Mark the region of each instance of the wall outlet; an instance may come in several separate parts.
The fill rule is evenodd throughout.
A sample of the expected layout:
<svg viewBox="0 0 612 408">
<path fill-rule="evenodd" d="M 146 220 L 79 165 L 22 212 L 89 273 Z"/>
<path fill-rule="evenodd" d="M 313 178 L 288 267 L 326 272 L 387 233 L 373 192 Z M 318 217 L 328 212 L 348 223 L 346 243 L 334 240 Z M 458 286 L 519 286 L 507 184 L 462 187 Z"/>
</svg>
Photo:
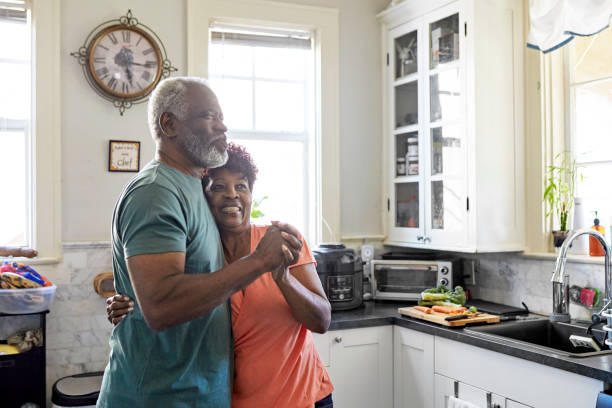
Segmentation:
<svg viewBox="0 0 612 408">
<path fill-rule="evenodd" d="M 373 259 L 374 255 L 374 249 L 372 245 L 365 245 L 365 244 L 361 246 L 361 257 L 362 261 L 367 263 L 371 261 Z"/>
</svg>

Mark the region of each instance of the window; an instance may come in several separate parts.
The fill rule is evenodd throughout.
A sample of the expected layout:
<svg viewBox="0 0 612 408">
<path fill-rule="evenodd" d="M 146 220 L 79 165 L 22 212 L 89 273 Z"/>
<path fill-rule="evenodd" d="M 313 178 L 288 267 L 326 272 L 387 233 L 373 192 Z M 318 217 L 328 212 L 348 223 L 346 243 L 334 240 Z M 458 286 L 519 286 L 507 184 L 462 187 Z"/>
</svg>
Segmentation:
<svg viewBox="0 0 612 408">
<path fill-rule="evenodd" d="M 569 145 L 584 177 L 582 181 L 578 183 L 576 195 L 582 197 L 585 208 L 590 219 L 593 211 L 597 211 L 603 225 L 608 229 L 612 216 L 612 191 L 609 187 L 612 173 L 612 30 L 607 29 L 596 35 L 589 37 L 576 37 L 568 46 L 569 99 L 570 135 Z"/>
<path fill-rule="evenodd" d="M 0 206 L 0 245 L 28 245 L 39 251 L 38 259 L 29 263 L 55 263 L 61 258 L 61 168 L 60 151 L 61 131 L 60 90 L 60 0 L 0 0 L 0 150 L 2 154 L 0 169 L 3 196 Z"/>
<path fill-rule="evenodd" d="M 314 77 L 311 83 L 314 100 L 309 101 L 314 111 L 311 116 L 305 119 L 309 127 L 308 159 L 309 180 L 302 185 L 308 185 L 308 205 L 306 230 L 302 229 L 311 246 L 323 242 L 338 242 L 341 237 L 340 228 L 339 97 L 339 11 L 335 8 L 278 2 L 264 2 L 257 0 L 242 0 L 238 4 L 224 0 L 187 0 L 187 74 L 212 79 L 209 70 L 213 67 L 209 41 L 211 34 L 209 25 L 201 22 L 208 22 L 245 27 L 282 27 L 286 32 L 311 33 Z M 265 176 L 261 173 L 253 194 L 258 198 L 264 187 L 262 182 Z M 279 218 L 266 200 L 261 210 L 275 218 Z M 261 158 L 255 157 L 258 165 L 263 166 Z M 260 34 L 266 34 L 264 28 Z M 295 183 L 294 176 L 291 183 Z"/>
<path fill-rule="evenodd" d="M 30 27 L 28 13 L 24 1 L 12 0 L 2 0 L 0 4 L 0 95 L 4 95 L 0 100 L 0 151 L 2 155 L 0 162 L 0 172 L 3 176 L 2 181 L 3 198 L 0 202 L 0 245 L 19 246 L 33 246 L 31 225 L 32 219 L 31 168 L 31 150 L 32 144 L 30 120 L 31 104 L 31 76 Z"/>
<path fill-rule="evenodd" d="M 315 168 L 314 105 L 315 96 L 313 83 L 315 63 L 311 34 L 306 31 L 291 31 L 269 28 L 256 28 L 215 23 L 211 27 L 209 51 L 209 79 L 219 98 L 224 114 L 230 140 L 245 146 L 252 155 L 259 169 L 258 179 L 255 184 L 253 194 L 254 201 L 267 197 L 259 206 L 265 217 L 253 221 L 257 223 L 268 223 L 273 220 L 282 220 L 294 225 L 309 239 L 315 236 L 315 212 L 316 192 L 314 188 Z"/>
</svg>

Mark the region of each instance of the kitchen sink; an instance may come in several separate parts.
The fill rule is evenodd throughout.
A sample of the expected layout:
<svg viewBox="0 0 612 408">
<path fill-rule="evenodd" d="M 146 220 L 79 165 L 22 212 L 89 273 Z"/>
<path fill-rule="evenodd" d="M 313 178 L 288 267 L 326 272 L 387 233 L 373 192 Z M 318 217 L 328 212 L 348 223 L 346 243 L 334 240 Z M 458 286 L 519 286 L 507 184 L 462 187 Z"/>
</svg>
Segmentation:
<svg viewBox="0 0 612 408">
<path fill-rule="evenodd" d="M 535 319 L 531 320 L 520 320 L 484 326 L 477 326 L 465 329 L 466 332 L 474 332 L 488 336 L 519 342 L 527 343 L 530 345 L 574 357 L 588 357 L 612 353 L 612 350 L 595 351 L 590 348 L 573 346 L 568 337 L 573 334 L 583 336 L 587 336 L 586 330 L 588 326 L 578 323 L 570 323 L 552 322 L 548 319 Z M 599 341 L 602 345 L 606 333 L 602 330 L 597 330 L 593 329 L 592 333 Z"/>
</svg>

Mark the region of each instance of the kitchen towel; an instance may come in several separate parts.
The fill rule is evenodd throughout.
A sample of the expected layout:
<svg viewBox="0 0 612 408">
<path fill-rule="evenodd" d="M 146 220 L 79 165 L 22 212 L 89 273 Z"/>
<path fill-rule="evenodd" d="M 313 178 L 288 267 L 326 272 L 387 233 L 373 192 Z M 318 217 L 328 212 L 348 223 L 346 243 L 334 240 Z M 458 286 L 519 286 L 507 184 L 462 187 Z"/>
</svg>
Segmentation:
<svg viewBox="0 0 612 408">
<path fill-rule="evenodd" d="M 449 395 L 448 400 L 447 408 L 482 408 L 470 402 L 462 400 L 458 398 Z"/>
<path fill-rule="evenodd" d="M 612 408 L 612 396 L 604 393 L 600 392 L 598 396 L 596 404 L 596 408 Z"/>
</svg>

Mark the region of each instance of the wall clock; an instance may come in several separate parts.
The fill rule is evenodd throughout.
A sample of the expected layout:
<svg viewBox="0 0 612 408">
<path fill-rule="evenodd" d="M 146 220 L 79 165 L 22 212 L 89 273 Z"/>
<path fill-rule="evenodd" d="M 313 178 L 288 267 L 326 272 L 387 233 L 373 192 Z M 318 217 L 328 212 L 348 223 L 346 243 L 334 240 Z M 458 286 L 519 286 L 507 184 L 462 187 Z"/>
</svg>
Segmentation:
<svg viewBox="0 0 612 408">
<path fill-rule="evenodd" d="M 177 70 L 167 57 L 165 48 L 159 37 L 148 27 L 137 20 L 128 9 L 127 14 L 115 20 L 110 20 L 99 25 L 93 29 L 87 37 L 82 47 L 76 52 L 71 53 L 78 61 L 89 84 L 99 95 L 113 103 L 118 108 L 121 115 L 134 104 L 145 102 L 151 92 L 160 80 Z"/>
</svg>

